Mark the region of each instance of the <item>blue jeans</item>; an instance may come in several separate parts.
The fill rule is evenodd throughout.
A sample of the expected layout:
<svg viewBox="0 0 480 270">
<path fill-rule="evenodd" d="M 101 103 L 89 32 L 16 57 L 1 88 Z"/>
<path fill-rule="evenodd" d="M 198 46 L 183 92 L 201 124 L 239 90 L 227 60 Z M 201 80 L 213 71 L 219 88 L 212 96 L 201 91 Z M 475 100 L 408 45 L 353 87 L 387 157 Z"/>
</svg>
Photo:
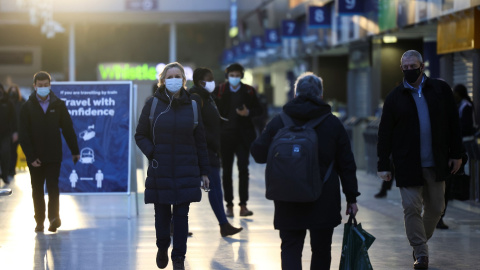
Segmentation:
<svg viewBox="0 0 480 270">
<path fill-rule="evenodd" d="M 173 248 L 171 254 L 171 258 L 179 258 L 177 257 L 185 258 L 187 248 L 188 228 L 188 215 L 190 202 L 177 205 L 173 205 L 173 212 L 171 204 L 162 204 L 154 203 L 155 217 L 156 243 L 158 249 L 165 250 L 169 248 L 171 239 L 170 236 L 170 225 L 173 216 L 174 235 L 173 236 Z"/>
<path fill-rule="evenodd" d="M 212 209 L 220 225 L 228 223 L 225 213 L 223 202 L 223 196 L 221 183 L 220 176 L 220 167 L 211 167 L 208 177 L 210 181 L 210 191 L 208 194 L 209 201 Z"/>
<path fill-rule="evenodd" d="M 280 237 L 282 241 L 281 246 L 281 250 L 282 270 L 302 270 L 302 253 L 306 234 L 306 230 L 280 230 Z M 331 263 L 331 247 L 334 228 L 326 228 L 324 229 L 318 229 L 310 230 L 310 242 L 312 253 L 310 269 L 313 270 L 329 270 Z"/>
</svg>

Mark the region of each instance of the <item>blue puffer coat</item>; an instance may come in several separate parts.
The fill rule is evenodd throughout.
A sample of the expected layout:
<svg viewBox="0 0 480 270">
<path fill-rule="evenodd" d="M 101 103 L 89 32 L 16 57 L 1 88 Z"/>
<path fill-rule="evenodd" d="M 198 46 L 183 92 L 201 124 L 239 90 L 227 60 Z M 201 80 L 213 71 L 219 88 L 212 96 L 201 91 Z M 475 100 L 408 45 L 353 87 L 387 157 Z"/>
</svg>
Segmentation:
<svg viewBox="0 0 480 270">
<path fill-rule="evenodd" d="M 170 101 L 166 94 L 165 88 L 161 87 L 154 94 L 159 100 L 154 115 L 153 122 L 154 136 L 152 136 L 150 125 L 149 116 L 153 98 L 147 101 L 140 116 L 135 136 L 136 144 L 149 160 L 149 164 L 145 186 L 145 203 L 178 204 L 189 202 L 197 202 L 201 200 L 201 175 L 208 175 L 208 156 L 203 125 L 200 110 L 198 114 L 198 125 L 194 129 L 194 118 L 190 95 L 186 90 L 182 89 L 179 97 L 173 99 L 171 106 L 167 111 Z"/>
</svg>

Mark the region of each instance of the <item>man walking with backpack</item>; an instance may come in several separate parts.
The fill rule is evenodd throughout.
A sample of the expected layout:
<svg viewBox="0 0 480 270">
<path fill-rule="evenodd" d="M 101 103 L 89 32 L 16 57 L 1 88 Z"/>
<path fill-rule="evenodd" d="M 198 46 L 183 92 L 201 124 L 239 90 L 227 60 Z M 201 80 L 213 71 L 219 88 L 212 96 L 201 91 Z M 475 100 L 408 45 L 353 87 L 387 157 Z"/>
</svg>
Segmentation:
<svg viewBox="0 0 480 270">
<path fill-rule="evenodd" d="M 273 199 L 275 207 L 274 220 L 274 228 L 280 231 L 281 247 L 282 269 L 302 269 L 302 253 L 307 228 L 310 232 L 312 255 L 310 269 L 330 269 L 331 259 L 331 246 L 334 227 L 338 226 L 341 222 L 341 204 L 340 183 L 346 196 L 347 204 L 346 214 L 356 214 L 358 210 L 355 197 L 359 196 L 356 174 L 356 167 L 348 136 L 340 120 L 331 114 L 331 107 L 323 101 L 323 86 L 322 79 L 310 72 L 299 75 L 295 84 L 295 98 L 283 107 L 282 115 L 278 115 L 269 122 L 259 138 L 254 141 L 251 148 L 251 153 L 257 163 L 267 163 L 266 179 L 267 183 L 267 198 Z M 300 143 L 290 144 L 290 149 L 277 143 L 282 139 L 282 133 L 287 132 L 286 127 L 290 127 L 292 140 L 296 140 L 301 135 L 313 142 L 309 148 Z M 278 176 L 273 172 L 276 164 L 282 163 L 275 158 L 295 160 L 297 161 L 284 164 L 285 170 L 293 171 L 298 176 L 293 179 Z M 301 181 L 311 177 L 314 183 L 311 188 L 314 194 L 305 188 L 307 184 Z M 308 129 L 313 129 L 317 136 L 316 140 L 311 140 Z M 319 156 L 311 158 L 307 157 L 311 149 L 317 149 L 313 153 Z M 310 159 L 317 160 L 317 165 L 306 166 Z M 292 195 L 293 193 L 304 194 L 303 198 Z M 309 171 L 307 167 L 312 167 L 313 171 Z M 306 157 L 305 160 L 296 157 Z"/>
</svg>

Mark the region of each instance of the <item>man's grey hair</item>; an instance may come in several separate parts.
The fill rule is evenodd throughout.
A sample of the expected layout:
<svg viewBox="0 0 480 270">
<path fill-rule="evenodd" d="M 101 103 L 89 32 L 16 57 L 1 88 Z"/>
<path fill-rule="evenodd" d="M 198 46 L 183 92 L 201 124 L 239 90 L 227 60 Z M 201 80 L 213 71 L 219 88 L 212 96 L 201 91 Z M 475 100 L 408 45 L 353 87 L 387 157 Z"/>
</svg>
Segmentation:
<svg viewBox="0 0 480 270">
<path fill-rule="evenodd" d="M 418 51 L 414 50 L 408 50 L 402 55 L 401 59 L 401 63 L 404 58 L 407 58 L 414 57 L 418 59 L 420 63 L 423 63 L 423 59 L 421 54 Z"/>
<path fill-rule="evenodd" d="M 302 74 L 297 78 L 297 79 L 294 86 L 295 96 L 304 95 L 324 96 L 323 95 L 323 81 L 321 77 L 315 75 L 314 73 L 310 72 L 306 72 Z"/>
</svg>

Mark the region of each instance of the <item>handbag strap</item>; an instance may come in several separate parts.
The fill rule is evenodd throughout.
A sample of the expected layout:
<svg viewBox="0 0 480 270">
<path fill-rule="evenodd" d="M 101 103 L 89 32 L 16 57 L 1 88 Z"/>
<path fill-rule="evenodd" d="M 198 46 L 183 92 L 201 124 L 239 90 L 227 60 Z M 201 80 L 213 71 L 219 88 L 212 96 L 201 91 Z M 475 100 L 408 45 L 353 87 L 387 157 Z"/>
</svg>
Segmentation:
<svg viewBox="0 0 480 270">
<path fill-rule="evenodd" d="M 353 224 L 354 227 L 357 227 L 358 223 L 357 225 L 357 221 L 356 218 L 354 214 L 350 213 L 349 218 L 347 223 L 349 224 Z"/>
</svg>

